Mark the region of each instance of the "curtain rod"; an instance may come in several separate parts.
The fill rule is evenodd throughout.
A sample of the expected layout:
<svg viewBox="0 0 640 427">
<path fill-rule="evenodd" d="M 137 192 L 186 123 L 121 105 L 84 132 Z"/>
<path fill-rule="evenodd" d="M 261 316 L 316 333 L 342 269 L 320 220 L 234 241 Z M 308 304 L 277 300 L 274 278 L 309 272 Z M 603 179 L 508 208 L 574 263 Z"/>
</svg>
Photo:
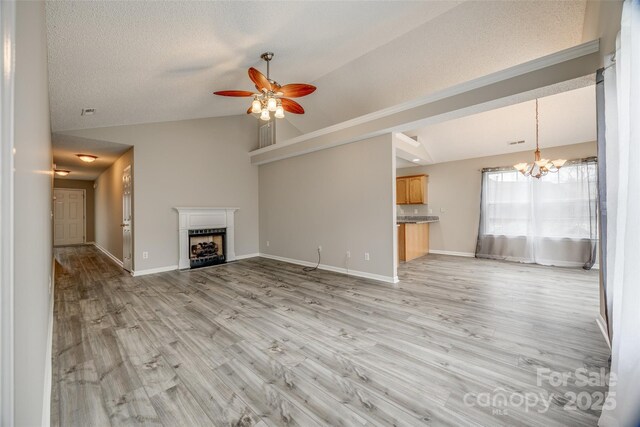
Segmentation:
<svg viewBox="0 0 640 427">
<path fill-rule="evenodd" d="M 588 163 L 597 162 L 597 156 L 592 156 L 588 157 L 568 160 L 565 165 L 580 163 Z M 512 166 L 501 166 L 499 167 L 493 167 L 478 169 L 478 171 L 483 172 L 509 171 L 515 171 L 515 168 Z"/>
</svg>

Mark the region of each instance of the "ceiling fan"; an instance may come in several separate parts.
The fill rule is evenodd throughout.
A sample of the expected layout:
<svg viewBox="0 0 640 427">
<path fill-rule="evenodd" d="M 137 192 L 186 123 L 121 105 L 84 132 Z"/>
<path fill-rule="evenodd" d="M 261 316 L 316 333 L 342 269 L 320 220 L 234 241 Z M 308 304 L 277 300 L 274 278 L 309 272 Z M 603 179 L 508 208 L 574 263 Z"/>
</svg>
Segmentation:
<svg viewBox="0 0 640 427">
<path fill-rule="evenodd" d="M 271 79 L 269 75 L 269 65 L 274 55 L 272 52 L 265 52 L 260 57 L 267 62 L 267 74 L 266 76 L 255 68 L 251 67 L 248 71 L 249 77 L 255 85 L 258 92 L 254 92 L 241 90 L 231 90 L 214 92 L 215 95 L 234 97 L 253 97 L 252 106 L 247 110 L 247 114 L 255 113 L 260 115 L 260 119 L 266 121 L 270 120 L 270 112 L 274 112 L 274 118 L 284 118 L 284 111 L 296 114 L 305 114 L 302 105 L 288 98 L 296 98 L 305 96 L 310 94 L 317 90 L 315 86 L 307 84 L 297 83 L 282 85 Z"/>
</svg>

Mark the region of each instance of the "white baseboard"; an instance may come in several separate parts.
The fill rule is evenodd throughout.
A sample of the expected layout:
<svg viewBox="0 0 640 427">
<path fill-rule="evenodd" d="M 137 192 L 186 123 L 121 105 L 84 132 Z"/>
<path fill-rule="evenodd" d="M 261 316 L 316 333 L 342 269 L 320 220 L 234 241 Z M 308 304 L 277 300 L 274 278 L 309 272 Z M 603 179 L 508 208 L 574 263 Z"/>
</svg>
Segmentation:
<svg viewBox="0 0 640 427">
<path fill-rule="evenodd" d="M 608 330 L 605 319 L 604 319 L 600 313 L 596 318 L 596 322 L 610 350 L 611 350 L 611 344 L 607 330 Z"/>
<path fill-rule="evenodd" d="M 475 253 L 463 252 L 452 251 L 436 250 L 430 249 L 428 253 L 433 254 L 448 255 L 453 256 L 468 257 L 475 258 Z"/>
<path fill-rule="evenodd" d="M 142 270 L 136 270 L 131 272 L 132 276 L 137 277 L 146 275 L 159 273 L 177 270 L 178 269 L 178 265 L 172 265 L 170 266 L 166 266 L 148 269 Z"/>
<path fill-rule="evenodd" d="M 261 256 L 260 255 L 259 253 L 251 253 L 253 254 L 237 255 L 235 259 L 236 260 L 240 260 L 252 258 L 257 257 Z"/>
<path fill-rule="evenodd" d="M 398 277 L 386 276 L 370 273 L 338 267 L 327 265 L 319 264 L 318 269 L 354 276 L 389 283 L 398 283 L 399 281 Z M 265 258 L 308 267 L 315 267 L 317 263 L 299 260 L 283 257 L 268 254 L 260 253 L 259 256 Z"/>
<path fill-rule="evenodd" d="M 95 247 L 106 255 L 115 263 L 121 268 L 123 268 L 123 262 L 116 257 L 104 248 L 97 244 L 98 243 L 92 243 Z"/>
</svg>

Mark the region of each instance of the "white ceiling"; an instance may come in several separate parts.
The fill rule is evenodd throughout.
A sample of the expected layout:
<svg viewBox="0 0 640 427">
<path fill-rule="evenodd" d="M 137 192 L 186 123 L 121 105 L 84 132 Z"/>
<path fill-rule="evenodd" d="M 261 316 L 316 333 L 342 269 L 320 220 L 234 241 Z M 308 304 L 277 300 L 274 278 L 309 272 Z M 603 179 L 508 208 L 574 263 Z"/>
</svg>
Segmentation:
<svg viewBox="0 0 640 427">
<path fill-rule="evenodd" d="M 529 101 L 436 124 L 405 133 L 410 136 L 417 136 L 419 141 L 425 148 L 431 158 L 421 164 L 438 163 L 535 149 L 535 101 Z M 539 143 L 541 151 L 546 147 L 560 146 L 592 141 L 596 140 L 596 119 L 595 86 L 590 85 L 585 87 L 548 96 L 539 99 Z M 523 144 L 509 145 L 508 142 L 524 140 Z M 406 167 L 412 164 L 399 163 L 397 167 Z"/>
<path fill-rule="evenodd" d="M 586 3 L 582 1 L 468 1 L 332 72 L 313 82 L 320 88 L 305 104 L 309 117 L 290 117 L 291 123 L 305 133 L 436 92 L 461 83 L 577 45 L 584 41 L 583 35 Z"/>
<path fill-rule="evenodd" d="M 265 69 L 258 55 L 268 50 L 276 53 L 272 66 L 272 77 L 281 82 L 311 82 L 395 38 L 455 7 L 458 1 L 333 2 L 313 1 L 298 2 L 190 1 L 171 2 L 157 1 L 47 1 L 50 96 L 53 131 L 240 114 L 246 112 L 247 100 L 214 97 L 211 91 L 229 89 L 253 89 L 245 71 L 252 65 Z M 80 116 L 81 108 L 97 108 L 94 116 Z"/>
<path fill-rule="evenodd" d="M 307 132 L 422 96 L 453 85 L 576 45 L 583 41 L 585 0 L 549 1 L 312 1 L 290 2 L 256 1 L 47 1 L 47 14 L 51 113 L 53 131 L 242 114 L 248 106 L 247 100 L 215 97 L 210 92 L 225 89 L 252 89 L 245 71 L 251 66 L 263 67 L 259 54 L 269 49 L 276 54 L 272 67 L 272 77 L 281 82 L 311 82 L 319 87 L 315 93 L 301 100 L 308 114 L 286 116 L 300 131 Z M 80 110 L 86 107 L 98 108 L 95 116 L 80 116 Z"/>
<path fill-rule="evenodd" d="M 131 147 L 126 145 L 110 142 L 102 141 L 67 135 L 62 135 L 54 133 L 52 136 L 53 154 L 53 160 L 57 169 L 64 169 L 72 171 L 67 177 L 54 176 L 58 179 L 69 179 L 94 180 L 116 160 Z M 97 156 L 97 160 L 91 163 L 84 162 L 78 158 L 76 154 L 89 154 Z"/>
</svg>

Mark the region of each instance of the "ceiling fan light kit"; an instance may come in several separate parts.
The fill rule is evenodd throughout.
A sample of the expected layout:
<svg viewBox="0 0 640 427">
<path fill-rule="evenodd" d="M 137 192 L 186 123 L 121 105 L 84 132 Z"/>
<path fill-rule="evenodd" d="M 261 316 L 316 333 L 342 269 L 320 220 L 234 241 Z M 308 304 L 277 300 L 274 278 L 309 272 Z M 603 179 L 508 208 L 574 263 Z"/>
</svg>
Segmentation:
<svg viewBox="0 0 640 427">
<path fill-rule="evenodd" d="M 539 148 L 539 122 L 538 99 L 536 99 L 536 149 L 534 153 L 534 163 L 528 163 L 524 162 L 515 164 L 513 167 L 525 176 L 530 176 L 539 179 L 543 176 L 547 175 L 549 172 L 556 173 L 566 163 L 567 159 L 561 159 L 551 160 L 542 158 Z"/>
<path fill-rule="evenodd" d="M 302 97 L 313 93 L 317 88 L 312 85 L 299 83 L 289 84 L 282 86 L 270 78 L 270 62 L 273 58 L 274 54 L 271 52 L 265 52 L 260 56 L 267 64 L 267 74 L 266 76 L 253 67 L 249 68 L 248 73 L 258 92 L 256 93 L 248 91 L 237 90 L 219 91 L 213 93 L 216 95 L 234 97 L 254 97 L 250 108 L 247 110 L 247 114 L 260 114 L 259 119 L 266 121 L 271 120 L 271 112 L 275 118 L 285 118 L 285 111 L 295 114 L 305 114 L 302 105 L 288 98 Z"/>
</svg>

